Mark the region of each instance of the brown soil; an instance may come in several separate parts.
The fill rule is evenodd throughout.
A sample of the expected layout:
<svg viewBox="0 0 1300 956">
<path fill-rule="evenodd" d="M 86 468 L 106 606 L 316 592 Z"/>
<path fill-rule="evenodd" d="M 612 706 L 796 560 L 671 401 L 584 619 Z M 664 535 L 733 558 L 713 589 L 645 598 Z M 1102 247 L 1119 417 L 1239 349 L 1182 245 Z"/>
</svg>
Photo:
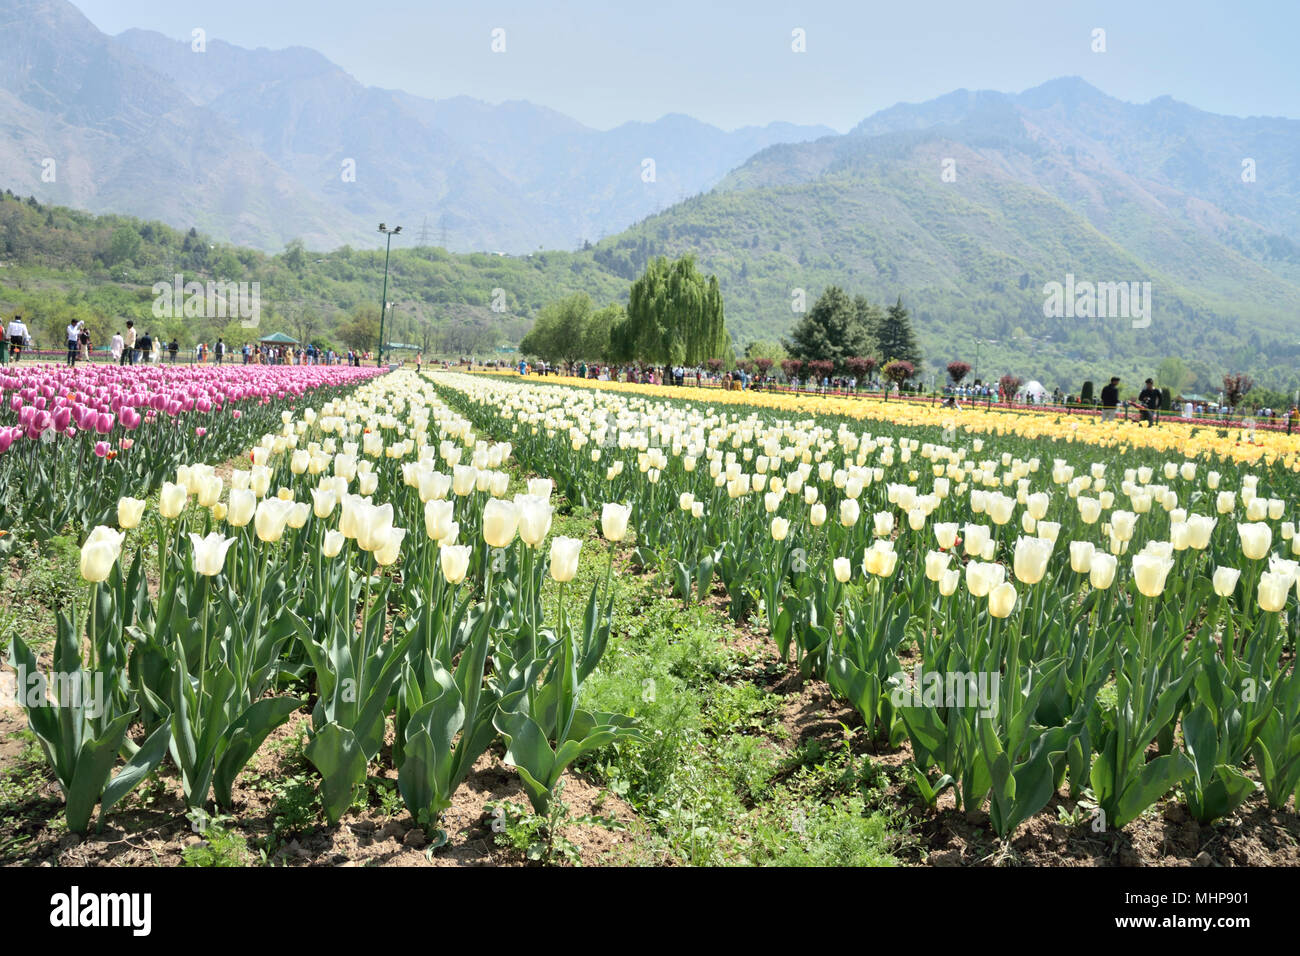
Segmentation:
<svg viewBox="0 0 1300 956">
<path fill-rule="evenodd" d="M 280 866 L 421 866 L 530 865 L 522 851 L 498 844 L 489 802 L 509 801 L 527 809 L 527 799 L 515 771 L 502 763 L 500 753 L 491 751 L 481 756 L 442 819 L 448 842 L 429 852 L 430 835 L 415 824 L 403 809 L 394 817 L 373 806 L 348 812 L 336 828 L 322 822 L 282 839 L 268 859 Z M 33 813 L 16 827 L 0 827 L 0 846 L 16 837 L 27 838 L 19 865 L 110 866 L 181 865 L 183 850 L 203 842 L 188 821 L 177 776 L 163 771 L 163 787 L 148 794 L 147 806 L 139 789 L 109 815 L 103 831 L 81 838 L 66 832 L 57 813 L 63 802 L 56 783 L 49 780 L 31 800 Z M 582 865 L 615 865 L 636 862 L 639 822 L 626 803 L 577 774 L 566 772 L 562 796 L 572 818 L 590 815 L 613 820 L 612 826 L 573 822 L 561 828 L 561 835 L 575 845 Z M 311 769 L 284 764 L 292 737 L 303 732 L 307 717 L 302 714 L 270 736 L 235 788 L 234 820 L 227 824 L 253 848 L 263 845 L 274 830 L 277 804 L 266 783 L 296 773 L 315 778 Z M 11 734 L 26 724 L 20 712 L 0 711 L 0 762 L 7 762 L 22 749 L 22 742 Z M 39 807 L 49 806 L 53 820 L 39 820 Z M 396 773 L 390 769 L 382 776 L 396 784 Z M 250 849 L 249 864 L 259 860 L 257 849 Z"/>
<path fill-rule="evenodd" d="M 1086 810 L 1076 826 L 1061 821 L 1060 814 L 1073 812 L 1077 805 L 1063 788 L 1044 810 L 1020 827 L 1007 846 L 993 833 L 985 809 L 970 813 L 957 809 L 953 789 L 944 790 L 933 809 L 926 807 L 912 785 L 910 740 L 893 749 L 885 741 L 869 741 L 859 732 L 852 741 L 853 751 L 882 769 L 890 782 L 881 803 L 904 808 L 914 839 L 900 850 L 903 860 L 913 865 L 960 866 L 1017 865 L 1050 866 L 1300 866 L 1300 819 L 1293 800 L 1283 811 L 1272 811 L 1260 790 L 1231 816 L 1206 826 L 1193 820 L 1180 800 L 1167 797 L 1119 833 L 1094 833 Z M 844 726 L 861 729 L 862 719 L 851 707 L 836 699 L 828 686 L 820 680 L 803 681 L 793 668 L 771 688 L 786 697 L 779 719 L 784 730 L 782 746 L 790 752 L 812 739 L 829 748 L 843 746 Z"/>
</svg>

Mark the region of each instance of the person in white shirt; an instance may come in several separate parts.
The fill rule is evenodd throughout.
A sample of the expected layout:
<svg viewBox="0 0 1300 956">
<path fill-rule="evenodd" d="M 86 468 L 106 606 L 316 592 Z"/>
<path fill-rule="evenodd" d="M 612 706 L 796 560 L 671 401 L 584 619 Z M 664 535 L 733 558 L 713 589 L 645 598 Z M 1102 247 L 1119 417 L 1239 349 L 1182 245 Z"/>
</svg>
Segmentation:
<svg viewBox="0 0 1300 956">
<path fill-rule="evenodd" d="M 116 332 L 113 336 L 110 342 L 110 351 L 113 361 L 120 361 L 124 350 L 124 338 L 120 332 Z"/>
<path fill-rule="evenodd" d="M 15 315 L 7 327 L 7 333 L 10 343 L 10 350 L 15 362 L 19 361 L 28 332 L 27 328 L 20 315 Z"/>
<path fill-rule="evenodd" d="M 135 354 L 136 331 L 132 321 L 126 322 L 126 331 L 124 337 L 124 347 L 119 364 L 124 365 L 131 365 L 135 364 L 136 355 Z"/>
<path fill-rule="evenodd" d="M 66 328 L 67 352 L 67 366 L 74 366 L 78 356 L 79 346 L 79 338 L 81 327 L 81 322 L 75 321 L 68 324 Z"/>
</svg>

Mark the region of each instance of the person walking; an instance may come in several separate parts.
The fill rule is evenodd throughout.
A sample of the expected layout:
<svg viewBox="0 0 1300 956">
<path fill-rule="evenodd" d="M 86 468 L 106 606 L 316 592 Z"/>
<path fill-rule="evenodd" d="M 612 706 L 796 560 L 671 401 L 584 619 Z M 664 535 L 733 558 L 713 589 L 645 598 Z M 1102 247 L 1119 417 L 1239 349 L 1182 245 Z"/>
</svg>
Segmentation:
<svg viewBox="0 0 1300 956">
<path fill-rule="evenodd" d="M 110 341 L 110 353 L 111 357 L 114 362 L 120 362 L 122 358 L 125 346 L 124 337 L 120 331 L 114 333 Z"/>
<path fill-rule="evenodd" d="M 20 315 L 16 314 L 8 325 L 7 329 L 10 345 L 10 349 L 14 362 L 19 362 L 28 333 L 28 330 Z"/>
<path fill-rule="evenodd" d="M 214 349 L 216 364 L 223 364 L 226 347 L 223 338 L 219 337 Z"/>
<path fill-rule="evenodd" d="M 91 357 L 91 349 L 92 345 L 89 333 L 85 326 L 85 322 L 81 322 L 78 338 L 78 346 L 82 360 L 89 362 Z"/>
<path fill-rule="evenodd" d="M 1101 392 L 1102 422 L 1114 420 L 1119 400 L 1119 391 L 1120 377 L 1112 376 L 1108 384 L 1102 388 Z"/>
<path fill-rule="evenodd" d="M 151 333 L 147 331 L 143 337 L 139 340 L 139 351 L 141 354 L 141 360 L 146 364 L 150 364 L 154 359 L 153 353 L 154 349 L 154 342 L 152 338 Z"/>
<path fill-rule="evenodd" d="M 1139 395 L 1139 401 L 1141 408 L 1141 420 L 1152 428 L 1156 422 L 1156 412 L 1160 409 L 1162 402 L 1161 392 L 1155 388 L 1152 378 L 1147 378 L 1144 383 L 1144 388 Z"/>
<path fill-rule="evenodd" d="M 126 324 L 126 329 L 123 338 L 124 345 L 119 365 L 134 365 L 135 361 L 136 331 L 132 320 L 128 320 Z"/>
</svg>

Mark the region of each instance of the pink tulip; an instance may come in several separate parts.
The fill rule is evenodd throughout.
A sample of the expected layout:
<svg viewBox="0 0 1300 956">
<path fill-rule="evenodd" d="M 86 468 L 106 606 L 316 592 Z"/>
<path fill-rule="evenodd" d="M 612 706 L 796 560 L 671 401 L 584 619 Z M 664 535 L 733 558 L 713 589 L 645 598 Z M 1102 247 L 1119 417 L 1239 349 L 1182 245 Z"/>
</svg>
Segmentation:
<svg viewBox="0 0 1300 956">
<path fill-rule="evenodd" d="M 106 456 L 111 449 L 111 445 L 107 442 L 103 441 L 97 441 L 94 446 L 94 452 L 96 456 L 102 458 Z"/>
</svg>

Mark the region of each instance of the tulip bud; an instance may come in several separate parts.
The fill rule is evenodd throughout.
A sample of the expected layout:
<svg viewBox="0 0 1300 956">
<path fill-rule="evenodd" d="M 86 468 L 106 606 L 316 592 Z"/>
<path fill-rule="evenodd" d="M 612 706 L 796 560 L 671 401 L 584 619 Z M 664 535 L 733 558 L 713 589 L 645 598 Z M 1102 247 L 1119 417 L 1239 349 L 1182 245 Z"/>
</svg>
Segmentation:
<svg viewBox="0 0 1300 956">
<path fill-rule="evenodd" d="M 1102 552 L 1096 552 L 1092 558 L 1090 569 L 1090 584 L 1094 589 L 1105 590 L 1109 588 L 1113 582 L 1117 565 L 1117 560 L 1113 555 Z"/>
<path fill-rule="evenodd" d="M 456 585 L 462 582 L 466 575 L 472 550 L 469 545 L 444 545 L 439 549 L 440 565 L 444 578 L 449 584 Z"/>
<path fill-rule="evenodd" d="M 549 532 L 552 521 L 552 509 L 548 497 L 531 495 L 517 495 L 514 500 L 518 515 L 518 530 L 519 536 L 526 546 L 536 548 L 543 542 Z"/>
<path fill-rule="evenodd" d="M 128 497 L 124 497 L 118 500 L 118 526 L 123 529 L 130 529 L 136 527 L 141 520 L 146 503 L 145 500 Z"/>
<path fill-rule="evenodd" d="M 431 540 L 440 541 L 447 537 L 453 523 L 453 502 L 445 500 L 435 499 L 427 502 L 424 511 L 426 531 L 427 535 Z"/>
<path fill-rule="evenodd" d="M 187 489 L 182 485 L 164 482 L 160 492 L 158 509 L 161 516 L 168 519 L 173 519 L 179 516 L 186 507 L 188 495 Z"/>
<path fill-rule="evenodd" d="M 94 583 L 106 581 L 120 555 L 124 533 L 101 525 L 94 529 L 81 549 L 80 558 L 80 574 L 86 581 Z"/>
<path fill-rule="evenodd" d="M 966 523 L 964 530 L 964 549 L 967 556 L 974 557 L 981 557 L 986 547 L 991 541 L 991 534 L 989 526 Z"/>
<path fill-rule="evenodd" d="M 1003 619 L 1009 617 L 1014 610 L 1017 598 L 1016 588 L 1009 582 L 1003 582 L 990 590 L 988 607 L 990 615 L 996 618 Z"/>
<path fill-rule="evenodd" d="M 289 528 L 298 529 L 303 528 L 311 514 L 311 507 L 305 502 L 293 502 L 288 512 L 287 524 Z"/>
<path fill-rule="evenodd" d="M 1091 570 L 1093 559 L 1096 552 L 1096 546 L 1090 541 L 1071 541 L 1070 546 L 1070 556 L 1071 568 L 1075 573 L 1086 574 Z"/>
<path fill-rule="evenodd" d="M 389 566 L 395 563 L 400 555 L 400 548 L 407 530 L 390 526 L 386 528 L 378 547 L 373 550 L 374 558 L 378 566 Z"/>
<path fill-rule="evenodd" d="M 1038 537 L 1019 537 L 1016 543 L 1013 562 L 1015 577 L 1024 584 L 1032 585 L 1041 581 L 1045 574 L 1048 560 L 1052 551 L 1052 542 Z"/>
<path fill-rule="evenodd" d="M 339 554 L 346 539 L 342 532 L 331 529 L 326 531 L 322 544 L 322 553 L 325 558 L 334 558 Z"/>
<path fill-rule="evenodd" d="M 1272 531 L 1270 526 L 1262 522 L 1237 525 L 1242 551 L 1245 557 L 1251 560 L 1260 560 L 1268 554 L 1272 543 Z"/>
<path fill-rule="evenodd" d="M 932 582 L 939 582 L 947 571 L 949 567 L 950 555 L 943 551 L 931 551 L 927 552 L 925 563 L 925 576 Z"/>
<path fill-rule="evenodd" d="M 951 596 L 956 590 L 961 578 L 961 572 L 956 569 L 951 569 L 944 572 L 939 581 L 939 589 L 942 596 Z"/>
<path fill-rule="evenodd" d="M 581 539 L 564 536 L 558 536 L 553 540 L 550 555 L 550 574 L 553 580 L 560 583 L 565 583 L 573 580 L 577 571 L 580 551 L 582 543 Z"/>
<path fill-rule="evenodd" d="M 843 500 L 840 504 L 840 521 L 843 526 L 848 527 L 854 526 L 858 521 L 860 514 L 860 507 L 858 503 L 855 499 L 850 498 Z"/>
<path fill-rule="evenodd" d="M 1262 611 L 1274 613 L 1280 611 L 1285 605 L 1291 586 L 1291 575 L 1266 571 L 1261 574 L 1258 584 L 1257 593 L 1257 601 Z"/>
<path fill-rule="evenodd" d="M 601 518 L 602 532 L 607 539 L 612 542 L 622 541 L 626 535 L 631 510 L 630 506 L 616 503 L 605 503 L 602 509 Z"/>
<path fill-rule="evenodd" d="M 1148 597 L 1158 597 L 1164 590 L 1168 573 L 1173 565 L 1172 559 L 1148 552 L 1143 552 L 1132 557 L 1132 568 L 1135 583 L 1140 593 Z"/>
<path fill-rule="evenodd" d="M 519 520 L 518 508 L 512 502 L 497 498 L 491 498 L 484 507 L 482 518 L 482 531 L 485 542 L 492 548 L 505 548 L 513 542 L 517 531 Z"/>
<path fill-rule="evenodd" d="M 1225 566 L 1215 568 L 1212 579 L 1213 585 L 1216 595 L 1223 597 L 1230 597 L 1234 592 L 1241 574 L 1240 570 Z"/>
</svg>

